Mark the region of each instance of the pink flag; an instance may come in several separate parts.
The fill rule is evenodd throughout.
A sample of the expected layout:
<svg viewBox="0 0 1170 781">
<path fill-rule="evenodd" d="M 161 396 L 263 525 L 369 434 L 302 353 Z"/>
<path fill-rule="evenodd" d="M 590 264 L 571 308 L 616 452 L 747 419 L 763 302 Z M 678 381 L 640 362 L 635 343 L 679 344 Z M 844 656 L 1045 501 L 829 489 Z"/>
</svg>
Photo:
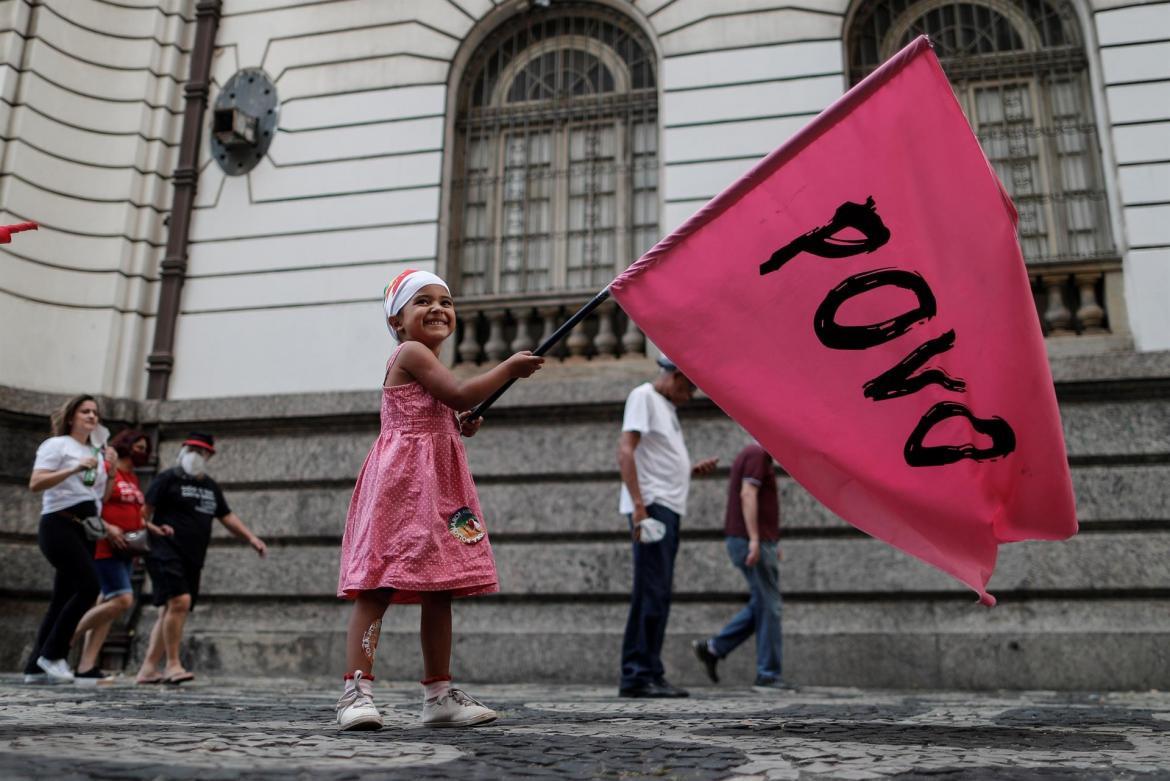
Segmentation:
<svg viewBox="0 0 1170 781">
<path fill-rule="evenodd" d="M 1076 533 L 1075 507 L 1059 416 L 1036 308 L 1015 234 L 1016 213 L 974 136 L 925 37 L 916 39 L 659 243 L 609 286 L 614 296 L 645 333 L 723 410 L 748 430 L 807 490 L 849 523 L 956 577 L 994 604 L 986 590 L 1000 543 L 1029 539 L 1063 539 Z"/>
</svg>

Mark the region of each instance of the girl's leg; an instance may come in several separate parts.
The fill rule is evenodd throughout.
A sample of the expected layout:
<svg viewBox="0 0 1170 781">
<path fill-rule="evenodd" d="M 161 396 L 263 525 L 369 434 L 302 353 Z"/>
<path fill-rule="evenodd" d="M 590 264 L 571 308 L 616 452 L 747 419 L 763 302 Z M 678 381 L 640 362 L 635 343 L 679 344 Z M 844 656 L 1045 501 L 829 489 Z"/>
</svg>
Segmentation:
<svg viewBox="0 0 1170 781">
<path fill-rule="evenodd" d="M 381 627 L 381 620 L 390 602 L 392 591 L 387 588 L 360 592 L 355 599 L 347 631 L 346 656 L 346 675 L 359 669 L 367 678 L 371 675 Z"/>
<path fill-rule="evenodd" d="M 37 665 L 37 660 L 43 653 L 45 642 L 56 623 L 64 606 L 69 598 L 69 589 L 70 577 L 57 572 L 54 577 L 54 582 L 51 601 L 37 633 L 35 640 L 24 670 L 25 674 L 42 674 L 41 668 Z"/>
<path fill-rule="evenodd" d="M 61 659 L 67 657 L 77 625 L 86 611 L 95 604 L 101 588 L 93 562 L 93 543 L 86 540 L 80 531 L 68 530 L 74 533 L 62 534 L 55 546 L 56 560 L 51 560 L 57 570 L 54 586 L 54 603 L 58 598 L 58 586 L 69 593 L 61 607 L 54 625 L 45 639 L 40 653 L 49 659 Z"/>
<path fill-rule="evenodd" d="M 75 635 L 75 643 L 78 636 L 85 633 L 85 641 L 82 654 L 77 667 L 78 672 L 87 672 L 97 665 L 98 657 L 113 622 L 132 606 L 133 600 L 132 594 L 125 593 L 116 595 L 92 608 L 84 615 Z"/>
<path fill-rule="evenodd" d="M 424 666 L 424 680 L 450 678 L 450 661 L 452 642 L 452 622 L 451 597 L 448 592 L 423 592 L 422 597 L 420 634 Z"/>
<path fill-rule="evenodd" d="M 452 621 L 451 596 L 449 592 L 422 593 L 421 629 L 420 633 L 424 664 L 423 694 L 424 698 L 422 721 L 424 725 L 435 727 L 468 727 L 493 721 L 499 716 L 496 712 L 451 685 L 450 664 L 452 641 Z"/>
</svg>

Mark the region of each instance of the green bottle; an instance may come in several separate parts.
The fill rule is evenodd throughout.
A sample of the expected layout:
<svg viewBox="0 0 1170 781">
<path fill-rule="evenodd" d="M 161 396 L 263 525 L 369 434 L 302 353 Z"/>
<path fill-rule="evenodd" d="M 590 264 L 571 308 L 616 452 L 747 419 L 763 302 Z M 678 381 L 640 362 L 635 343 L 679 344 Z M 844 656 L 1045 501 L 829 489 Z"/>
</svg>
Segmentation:
<svg viewBox="0 0 1170 781">
<path fill-rule="evenodd" d="M 91 446 L 92 451 L 95 458 L 98 458 L 99 464 L 87 469 L 82 472 L 82 476 L 81 478 L 84 485 L 89 486 L 95 485 L 97 477 L 97 469 L 100 464 L 100 452 L 98 448 Z"/>
</svg>

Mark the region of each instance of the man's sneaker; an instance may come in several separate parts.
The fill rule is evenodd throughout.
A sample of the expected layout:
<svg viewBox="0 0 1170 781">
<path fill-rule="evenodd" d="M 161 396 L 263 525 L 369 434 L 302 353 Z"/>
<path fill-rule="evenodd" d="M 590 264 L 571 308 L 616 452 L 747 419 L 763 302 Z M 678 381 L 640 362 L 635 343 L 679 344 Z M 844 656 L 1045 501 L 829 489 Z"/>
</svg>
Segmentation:
<svg viewBox="0 0 1170 781">
<path fill-rule="evenodd" d="M 96 667 L 94 667 L 84 673 L 80 672 L 74 674 L 74 684 L 81 685 L 87 686 L 92 685 L 104 685 L 113 683 L 114 676 L 106 674 Z"/>
<path fill-rule="evenodd" d="M 72 682 L 74 679 L 74 675 L 70 669 L 68 663 L 63 659 L 50 660 L 41 655 L 36 662 L 37 666 L 46 673 L 51 682 Z"/>
<path fill-rule="evenodd" d="M 708 676 L 712 683 L 718 683 L 719 679 L 717 672 L 717 665 L 720 658 L 711 652 L 707 640 L 697 640 L 692 643 L 692 647 L 696 656 L 704 665 Z"/>
<path fill-rule="evenodd" d="M 336 707 L 338 724 L 341 730 L 375 730 L 383 728 L 383 720 L 373 701 L 372 692 L 372 682 L 359 670 L 354 673 L 352 683 L 347 680 L 345 690 Z"/>
<path fill-rule="evenodd" d="M 769 678 L 757 677 L 753 686 L 754 689 L 763 690 L 778 690 L 789 691 L 797 688 L 782 678 Z"/>
<path fill-rule="evenodd" d="M 458 688 L 451 688 L 446 695 L 425 699 L 421 723 L 429 727 L 465 727 L 483 724 L 496 720 L 499 715 Z"/>
</svg>

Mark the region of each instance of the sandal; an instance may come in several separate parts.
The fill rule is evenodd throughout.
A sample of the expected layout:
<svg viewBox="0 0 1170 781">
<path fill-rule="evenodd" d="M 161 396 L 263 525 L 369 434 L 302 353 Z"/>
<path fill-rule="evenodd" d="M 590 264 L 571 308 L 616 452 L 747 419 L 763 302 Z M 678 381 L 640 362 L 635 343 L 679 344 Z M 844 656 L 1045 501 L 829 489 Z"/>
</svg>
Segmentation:
<svg viewBox="0 0 1170 781">
<path fill-rule="evenodd" d="M 136 677 L 135 682 L 136 685 L 149 685 L 160 684 L 165 680 L 161 674 L 156 676 L 147 678 Z"/>
<path fill-rule="evenodd" d="M 177 685 L 194 680 L 194 674 L 188 671 L 169 676 L 161 679 L 162 683 L 172 685 Z"/>
</svg>

